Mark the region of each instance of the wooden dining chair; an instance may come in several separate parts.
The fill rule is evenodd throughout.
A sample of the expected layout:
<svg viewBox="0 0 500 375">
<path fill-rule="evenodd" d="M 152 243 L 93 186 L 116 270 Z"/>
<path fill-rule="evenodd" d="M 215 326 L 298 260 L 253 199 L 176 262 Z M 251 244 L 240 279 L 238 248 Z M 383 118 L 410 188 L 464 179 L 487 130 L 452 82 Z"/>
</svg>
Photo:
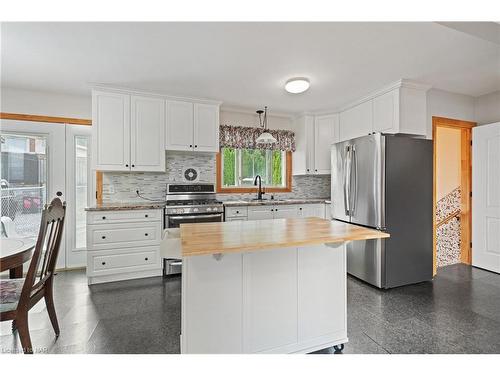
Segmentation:
<svg viewBox="0 0 500 375">
<path fill-rule="evenodd" d="M 53 300 L 53 276 L 61 241 L 64 224 L 66 205 L 59 198 L 55 198 L 42 211 L 41 223 L 38 237 L 26 277 L 18 279 L 0 280 L 0 321 L 13 320 L 13 328 L 18 330 L 22 347 L 25 354 L 32 354 L 33 352 L 28 324 L 28 312 L 43 296 L 50 320 L 57 338 L 60 332 Z"/>
</svg>

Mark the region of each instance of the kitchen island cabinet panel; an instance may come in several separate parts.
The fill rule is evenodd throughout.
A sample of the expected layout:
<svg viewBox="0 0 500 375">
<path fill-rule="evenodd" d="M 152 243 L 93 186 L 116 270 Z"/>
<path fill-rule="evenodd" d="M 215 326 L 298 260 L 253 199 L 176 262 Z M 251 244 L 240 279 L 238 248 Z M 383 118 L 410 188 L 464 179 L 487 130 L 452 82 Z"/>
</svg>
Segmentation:
<svg viewBox="0 0 500 375">
<path fill-rule="evenodd" d="M 241 254 L 230 254 L 222 257 L 218 260 L 211 256 L 191 257 L 183 260 L 182 284 L 182 322 L 181 349 L 183 353 L 221 353 L 225 354 L 242 352 L 242 258 Z"/>
<path fill-rule="evenodd" d="M 326 246 L 305 247 L 298 248 L 298 316 L 299 322 L 298 341 L 305 341 L 317 339 L 329 334 L 335 337 L 347 337 L 346 318 L 346 309 L 344 305 L 338 302 L 346 299 L 346 261 L 345 252 Z M 325 285 L 328 285 L 328 299 L 320 292 L 325 289 Z M 339 243 L 339 247 L 344 246 Z"/>
<path fill-rule="evenodd" d="M 297 283 L 297 253 L 295 248 L 276 251 L 271 251 L 248 253 L 243 254 L 243 308 L 243 336 L 244 340 L 243 345 L 244 352 L 255 353 L 286 346 L 297 342 L 297 293 L 294 287 Z"/>
</svg>

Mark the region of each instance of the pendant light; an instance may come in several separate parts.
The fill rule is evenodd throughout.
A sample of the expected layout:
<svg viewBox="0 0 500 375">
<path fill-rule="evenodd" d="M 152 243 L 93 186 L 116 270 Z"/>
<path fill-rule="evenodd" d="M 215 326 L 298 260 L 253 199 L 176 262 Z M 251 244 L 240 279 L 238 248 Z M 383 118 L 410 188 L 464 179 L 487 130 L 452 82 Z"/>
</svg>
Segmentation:
<svg viewBox="0 0 500 375">
<path fill-rule="evenodd" d="M 277 142 L 277 140 L 268 132 L 267 113 L 267 107 L 266 105 L 264 110 L 257 110 L 256 112 L 259 116 L 259 121 L 260 127 L 264 128 L 264 132 L 257 138 L 256 142 L 260 144 L 272 144 Z M 263 120 L 262 117 L 262 113 L 263 115 Z"/>
</svg>

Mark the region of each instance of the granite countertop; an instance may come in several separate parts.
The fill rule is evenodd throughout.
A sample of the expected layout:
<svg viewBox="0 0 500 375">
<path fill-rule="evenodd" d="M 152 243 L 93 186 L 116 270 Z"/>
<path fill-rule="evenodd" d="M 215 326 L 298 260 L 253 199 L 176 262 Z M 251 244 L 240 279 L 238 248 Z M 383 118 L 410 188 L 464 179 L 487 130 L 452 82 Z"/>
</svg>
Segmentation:
<svg viewBox="0 0 500 375">
<path fill-rule="evenodd" d="M 241 206 L 250 206 L 273 205 L 280 205 L 303 204 L 326 203 L 331 203 L 331 201 L 324 198 L 305 198 L 301 199 L 300 198 L 296 199 L 266 199 L 261 201 L 249 200 L 243 200 L 225 201 L 223 202 L 224 206 L 228 207 Z"/>
<path fill-rule="evenodd" d="M 94 205 L 95 206 L 86 207 L 85 211 L 107 211 L 130 210 L 156 209 L 163 209 L 166 205 L 166 201 L 154 201 L 156 202 L 150 201 L 152 202 L 114 202 L 98 204 Z"/>
<path fill-rule="evenodd" d="M 363 240 L 389 237 L 388 233 L 346 223 L 317 218 L 296 218 L 292 219 L 279 219 L 248 221 L 238 221 L 195 224 L 183 224 L 180 228 L 180 235 L 182 243 L 182 256 L 190 256 L 216 254 L 273 249 L 278 249 L 319 244 L 344 242 L 354 240 Z"/>
</svg>

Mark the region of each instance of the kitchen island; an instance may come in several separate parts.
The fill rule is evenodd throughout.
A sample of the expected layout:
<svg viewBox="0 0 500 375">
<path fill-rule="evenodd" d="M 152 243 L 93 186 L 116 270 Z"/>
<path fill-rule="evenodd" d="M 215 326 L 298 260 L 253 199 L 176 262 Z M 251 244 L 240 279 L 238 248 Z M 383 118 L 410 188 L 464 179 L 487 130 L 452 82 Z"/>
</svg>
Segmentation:
<svg viewBox="0 0 500 375">
<path fill-rule="evenodd" d="M 183 224 L 180 228 L 183 262 L 182 282 L 181 353 L 307 353 L 347 342 L 346 311 L 346 259 L 345 242 L 350 241 L 390 237 L 385 233 L 345 223 L 315 218 L 299 218 L 195 224 Z"/>
</svg>

